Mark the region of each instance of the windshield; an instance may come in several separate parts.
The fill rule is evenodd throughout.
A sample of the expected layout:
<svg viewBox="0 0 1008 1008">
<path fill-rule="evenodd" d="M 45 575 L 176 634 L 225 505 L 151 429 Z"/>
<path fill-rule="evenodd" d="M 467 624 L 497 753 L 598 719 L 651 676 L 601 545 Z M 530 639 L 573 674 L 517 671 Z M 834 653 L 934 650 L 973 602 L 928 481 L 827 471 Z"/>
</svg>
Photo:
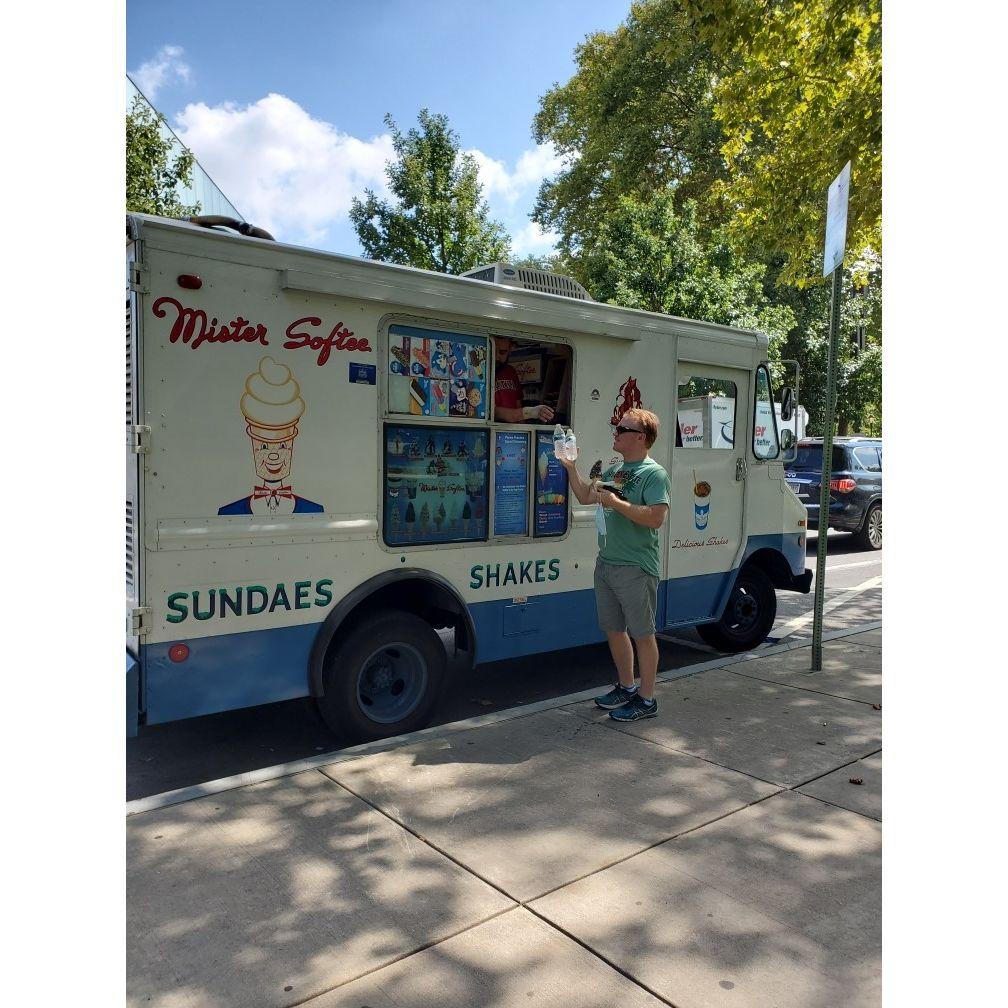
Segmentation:
<svg viewBox="0 0 1008 1008">
<path fill-rule="evenodd" d="M 822 445 L 800 445 L 797 450 L 797 456 L 794 462 L 789 464 L 789 468 L 821 472 L 822 468 Z M 833 446 L 831 471 L 844 470 L 847 466 L 843 447 Z"/>
</svg>

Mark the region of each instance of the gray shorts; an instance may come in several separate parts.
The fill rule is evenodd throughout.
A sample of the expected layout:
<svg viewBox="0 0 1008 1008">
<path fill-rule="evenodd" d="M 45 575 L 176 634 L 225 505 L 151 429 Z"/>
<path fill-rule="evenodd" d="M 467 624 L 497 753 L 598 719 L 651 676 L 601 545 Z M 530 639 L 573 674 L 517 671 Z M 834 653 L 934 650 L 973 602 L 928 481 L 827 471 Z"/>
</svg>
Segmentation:
<svg viewBox="0 0 1008 1008">
<path fill-rule="evenodd" d="M 597 558 L 594 575 L 594 583 L 599 626 L 605 632 L 627 632 L 634 638 L 655 635 L 655 624 L 658 578 L 635 566 L 611 564 Z"/>
</svg>

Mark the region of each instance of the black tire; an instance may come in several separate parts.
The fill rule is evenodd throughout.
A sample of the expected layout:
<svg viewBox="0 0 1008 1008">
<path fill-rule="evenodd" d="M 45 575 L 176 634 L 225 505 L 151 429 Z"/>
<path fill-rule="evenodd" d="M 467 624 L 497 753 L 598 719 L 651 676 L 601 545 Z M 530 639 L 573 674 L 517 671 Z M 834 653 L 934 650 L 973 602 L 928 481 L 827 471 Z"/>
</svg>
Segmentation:
<svg viewBox="0 0 1008 1008">
<path fill-rule="evenodd" d="M 344 741 L 355 743 L 375 740 L 414 731 L 426 725 L 443 687 L 447 663 L 445 650 L 440 638 L 428 623 L 411 613 L 387 610 L 365 619 L 353 626 L 327 653 L 323 669 L 323 696 L 318 698 L 319 710 L 326 724 Z"/>
<path fill-rule="evenodd" d="M 701 638 L 712 647 L 727 653 L 737 653 L 749 650 L 761 644 L 769 634 L 776 617 L 777 602 L 774 587 L 765 573 L 757 567 L 749 566 L 741 570 L 734 585 L 721 620 L 716 623 L 698 625 L 696 629 Z"/>
<path fill-rule="evenodd" d="M 862 528 L 853 535 L 854 540 L 865 549 L 876 550 L 882 549 L 882 507 L 881 502 L 876 502 L 867 511 Z"/>
</svg>

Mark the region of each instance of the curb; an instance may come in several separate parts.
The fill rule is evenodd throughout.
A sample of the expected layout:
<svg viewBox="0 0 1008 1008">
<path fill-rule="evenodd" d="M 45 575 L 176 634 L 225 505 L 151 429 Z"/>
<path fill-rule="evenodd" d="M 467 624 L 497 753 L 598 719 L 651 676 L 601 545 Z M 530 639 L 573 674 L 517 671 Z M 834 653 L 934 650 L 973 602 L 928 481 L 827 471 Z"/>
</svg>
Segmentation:
<svg viewBox="0 0 1008 1008">
<path fill-rule="evenodd" d="M 598 694 L 598 686 L 588 690 L 527 705 L 429 728 L 320 755 L 256 770 L 127 802 L 125 812 L 127 818 L 231 790 L 266 782 L 373 754 L 397 749 L 419 740 L 435 738 L 449 738 L 476 728 L 488 726 L 591 699 Z M 810 646 L 812 642 L 804 639 L 765 647 L 737 655 L 720 657 L 685 669 L 658 674 L 657 682 L 668 682 L 698 674 L 711 669 L 728 667 L 747 661 Z M 874 622 L 823 634 L 823 641 L 834 640 L 881 628 L 882 621 Z"/>
</svg>

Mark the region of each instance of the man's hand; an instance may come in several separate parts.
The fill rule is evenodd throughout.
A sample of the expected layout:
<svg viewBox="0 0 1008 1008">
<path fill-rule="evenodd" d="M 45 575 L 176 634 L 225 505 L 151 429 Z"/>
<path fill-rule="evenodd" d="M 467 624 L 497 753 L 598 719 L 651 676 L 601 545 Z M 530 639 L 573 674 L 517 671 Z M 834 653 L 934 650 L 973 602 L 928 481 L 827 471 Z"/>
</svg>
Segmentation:
<svg viewBox="0 0 1008 1008">
<path fill-rule="evenodd" d="M 624 500 L 624 498 L 618 496 L 610 490 L 602 487 L 598 487 L 597 492 L 598 501 L 604 508 L 612 510 L 616 507 L 616 503 Z"/>
<path fill-rule="evenodd" d="M 539 407 L 538 415 L 541 422 L 551 422 L 554 417 L 554 412 L 552 408 L 546 405 L 543 405 Z"/>
</svg>

